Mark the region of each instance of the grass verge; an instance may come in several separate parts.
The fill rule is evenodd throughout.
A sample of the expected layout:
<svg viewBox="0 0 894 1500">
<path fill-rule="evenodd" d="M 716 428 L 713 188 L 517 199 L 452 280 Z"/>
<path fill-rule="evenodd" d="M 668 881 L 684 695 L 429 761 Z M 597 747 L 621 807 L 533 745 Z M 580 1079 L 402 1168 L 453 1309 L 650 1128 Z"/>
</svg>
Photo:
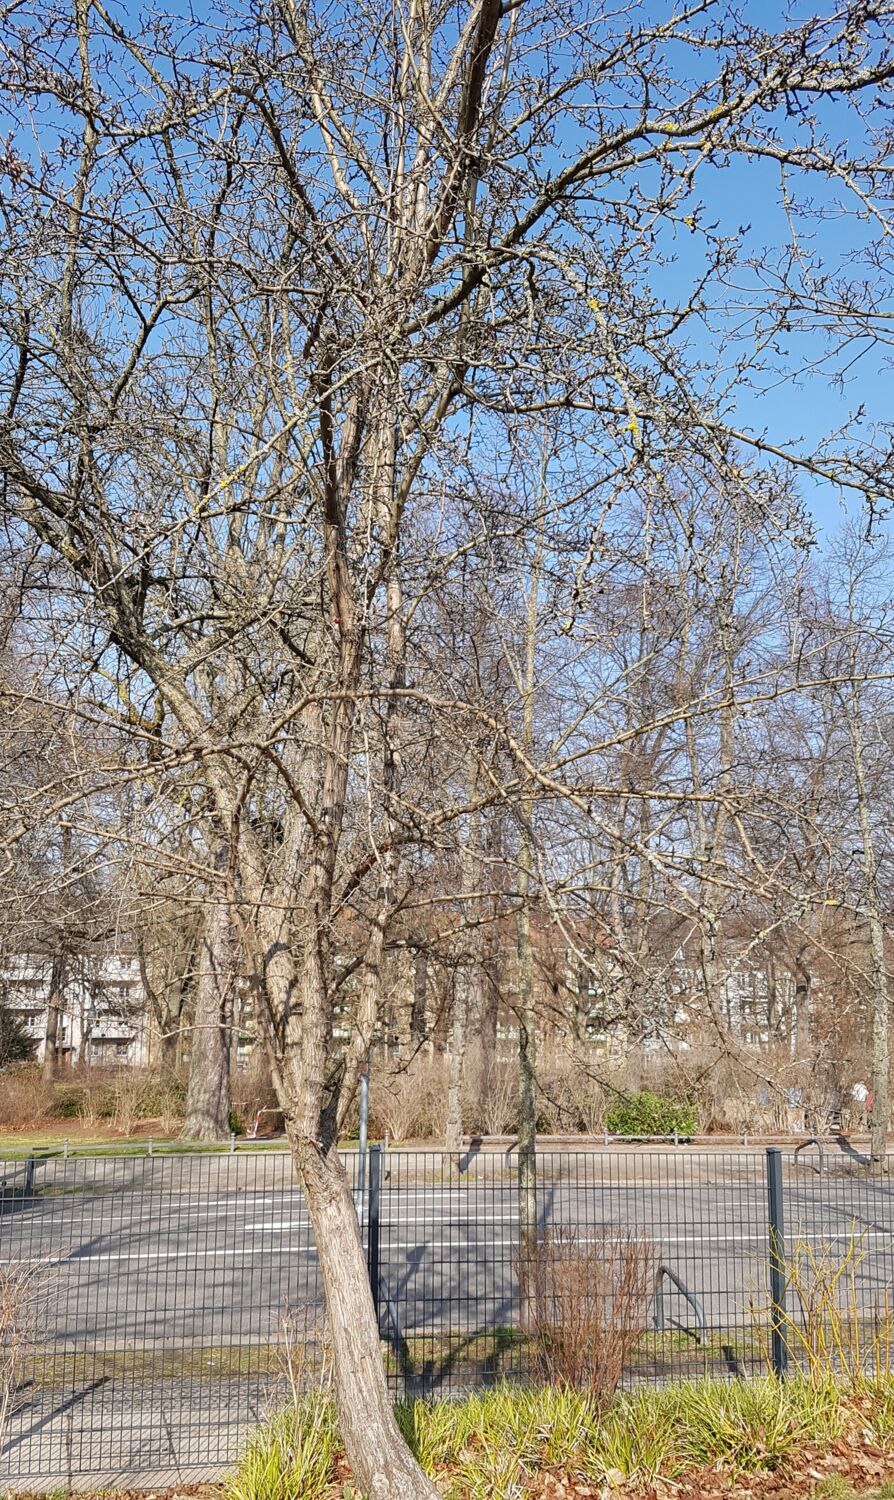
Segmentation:
<svg viewBox="0 0 894 1500">
<path fill-rule="evenodd" d="M 523 1497 L 569 1497 L 653 1494 L 657 1491 L 698 1494 L 819 1494 L 824 1484 L 827 1500 L 841 1500 L 872 1490 L 894 1497 L 894 1382 L 856 1391 L 833 1384 L 794 1379 L 781 1383 L 770 1377 L 729 1383 L 705 1380 L 618 1396 L 602 1413 L 587 1395 L 569 1388 L 500 1386 L 456 1401 L 403 1403 L 396 1408 L 399 1425 L 424 1470 L 435 1478 L 447 1500 L 519 1500 Z M 241 1461 L 224 1486 L 224 1500 L 338 1500 L 352 1493 L 349 1473 L 340 1455 L 335 1414 L 324 1398 L 316 1395 L 277 1415 L 252 1435 Z"/>
</svg>

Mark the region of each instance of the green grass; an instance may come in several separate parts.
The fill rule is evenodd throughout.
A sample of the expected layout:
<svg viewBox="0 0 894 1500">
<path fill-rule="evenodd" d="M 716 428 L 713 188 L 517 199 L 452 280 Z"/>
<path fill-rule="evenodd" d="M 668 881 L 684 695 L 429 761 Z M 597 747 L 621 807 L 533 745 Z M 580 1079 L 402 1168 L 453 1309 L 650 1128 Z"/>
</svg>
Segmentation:
<svg viewBox="0 0 894 1500">
<path fill-rule="evenodd" d="M 676 1484 L 685 1473 L 706 1469 L 754 1473 L 772 1472 L 795 1462 L 807 1444 L 826 1448 L 846 1430 L 873 1437 L 872 1412 L 864 1401 L 855 1410 L 852 1394 L 836 1386 L 792 1379 L 782 1383 L 770 1377 L 748 1381 L 702 1380 L 617 1396 L 604 1412 L 586 1393 L 565 1388 L 503 1385 L 456 1400 L 403 1402 L 396 1407 L 397 1422 L 424 1471 L 448 1486 L 445 1494 L 477 1500 L 509 1500 L 546 1469 L 574 1474 L 597 1486 Z M 255 1432 L 224 1492 L 227 1500 L 317 1500 L 332 1477 L 338 1442 L 334 1411 L 319 1396 L 275 1417 Z M 836 1492 L 832 1479 L 826 1500 L 850 1500 Z M 891 1391 L 876 1391 L 879 1399 L 889 1400 Z M 296 1474 L 306 1488 L 296 1488 Z"/>
<path fill-rule="evenodd" d="M 173 1348 L 154 1350 L 108 1350 L 85 1354 L 52 1351 L 32 1353 L 22 1361 L 22 1377 L 44 1390 L 70 1390 L 100 1379 L 150 1384 L 156 1381 L 199 1380 L 213 1382 L 243 1378 L 259 1374 L 280 1375 L 285 1370 L 285 1348 L 276 1344 L 241 1345 Z"/>
<path fill-rule="evenodd" d="M 894 1500 L 894 1482 L 889 1481 L 876 1488 L 868 1489 L 863 1488 L 857 1489 L 840 1474 L 832 1474 L 816 1483 L 815 1494 L 818 1500 Z"/>
<path fill-rule="evenodd" d="M 217 1142 L 165 1141 L 162 1149 L 158 1143 L 161 1138 L 144 1134 L 138 1137 L 68 1136 L 62 1134 L 36 1132 L 0 1136 L 0 1161 L 24 1160 L 33 1155 L 39 1157 L 61 1157 L 68 1139 L 68 1158 L 88 1157 L 92 1159 L 118 1155 L 146 1154 L 152 1138 L 155 1155 L 198 1154 L 220 1155 L 230 1153 L 230 1141 Z M 244 1137 L 236 1137 L 236 1152 L 283 1151 L 289 1149 L 285 1137 L 247 1142 Z"/>
<path fill-rule="evenodd" d="M 388 1346 L 384 1351 L 387 1373 L 411 1379 L 426 1378 L 430 1380 L 461 1375 L 492 1382 L 506 1375 L 530 1373 L 534 1369 L 535 1353 L 529 1336 L 507 1325 L 488 1329 L 468 1331 L 443 1330 L 424 1334 L 408 1334 L 402 1339 L 399 1351 Z M 694 1378 L 709 1374 L 725 1374 L 764 1369 L 763 1347 L 758 1336 L 739 1329 L 734 1334 L 712 1330 L 703 1346 L 684 1333 L 670 1328 L 661 1332 L 651 1329 L 641 1334 L 626 1363 L 629 1372 L 660 1370 L 671 1367 L 678 1376 Z"/>
<path fill-rule="evenodd" d="M 321 1396 L 307 1397 L 297 1408 L 292 1407 L 276 1414 L 249 1439 L 238 1467 L 224 1484 L 224 1500 L 323 1500 L 330 1488 L 334 1461 L 338 1446 L 336 1423 L 331 1403 Z"/>
<path fill-rule="evenodd" d="M 83 1353 L 54 1349 L 34 1349 L 25 1360 L 27 1378 L 45 1390 L 61 1390 L 100 1378 L 144 1383 L 187 1379 L 213 1382 L 259 1374 L 281 1374 L 287 1351 L 282 1343 L 257 1343 L 238 1345 L 111 1349 Z M 466 1378 L 497 1383 L 507 1374 L 519 1374 L 531 1369 L 533 1358 L 527 1337 L 509 1326 L 473 1332 L 449 1332 L 407 1336 L 398 1355 L 389 1347 L 383 1349 L 387 1373 L 410 1379 Z M 728 1349 L 720 1334 L 702 1349 L 680 1333 L 645 1334 L 630 1360 L 630 1368 L 664 1362 L 678 1374 L 703 1375 L 702 1361 L 706 1356 L 717 1374 L 723 1371 L 726 1362 L 723 1351 Z M 878 1404 L 877 1420 L 894 1437 L 894 1390 Z M 740 1338 L 737 1358 L 756 1357 L 757 1349 L 746 1349 Z"/>
</svg>

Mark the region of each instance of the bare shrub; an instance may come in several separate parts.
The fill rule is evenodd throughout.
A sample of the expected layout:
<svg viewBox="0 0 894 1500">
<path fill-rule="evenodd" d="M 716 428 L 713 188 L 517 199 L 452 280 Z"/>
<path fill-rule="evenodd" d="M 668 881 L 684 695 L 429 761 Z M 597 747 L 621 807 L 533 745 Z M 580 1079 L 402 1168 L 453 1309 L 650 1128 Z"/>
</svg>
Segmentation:
<svg viewBox="0 0 894 1500">
<path fill-rule="evenodd" d="M 371 1119 L 374 1129 L 382 1133 L 387 1132 L 391 1139 L 401 1142 L 408 1139 L 415 1133 L 420 1111 L 413 1074 L 409 1071 L 388 1074 L 374 1083 L 371 1092 Z"/>
<path fill-rule="evenodd" d="M 446 1111 L 446 1072 L 442 1059 L 419 1055 L 411 1059 L 407 1065 L 396 1066 L 383 1058 L 373 1058 L 371 1070 L 370 1103 L 370 1128 L 373 1134 L 387 1134 L 396 1141 L 425 1138 L 439 1138 L 444 1132 Z"/>
<path fill-rule="evenodd" d="M 331 1389 L 332 1374 L 325 1316 L 322 1310 L 310 1305 L 291 1307 L 283 1315 L 280 1326 L 282 1371 L 288 1382 L 293 1402 L 296 1408 L 310 1390 Z"/>
<path fill-rule="evenodd" d="M 527 1286 L 528 1329 L 533 1341 L 536 1372 L 546 1382 L 586 1389 L 601 1408 L 611 1400 L 635 1343 L 646 1329 L 654 1291 L 658 1259 L 650 1242 L 613 1227 L 604 1230 L 595 1243 L 583 1243 L 573 1229 L 555 1228 L 538 1244 L 532 1263 L 520 1268 Z"/>
<path fill-rule="evenodd" d="M 516 1129 L 518 1120 L 518 1070 L 515 1064 L 493 1061 L 487 1070 L 485 1086 L 482 1099 L 482 1125 L 484 1133 L 490 1135 L 504 1135 Z"/>
<path fill-rule="evenodd" d="M 487 1047 L 476 1042 L 468 1046 L 464 1055 L 463 1088 L 463 1117 L 466 1133 L 499 1136 L 516 1130 L 518 1113 L 518 1063 L 498 1060 Z M 443 1067 L 439 1072 L 443 1079 Z"/>
<path fill-rule="evenodd" d="M 125 1135 L 131 1135 L 136 1122 L 142 1118 L 141 1108 L 144 1089 L 144 1079 L 139 1071 L 122 1069 L 114 1078 L 114 1104 L 113 1125 L 116 1130 Z"/>
<path fill-rule="evenodd" d="M 865 1234 L 852 1229 L 844 1242 L 796 1240 L 782 1267 L 788 1292 L 784 1309 L 776 1310 L 762 1296 L 751 1298 L 752 1323 L 767 1369 L 772 1370 L 770 1330 L 777 1326 L 798 1373 L 819 1388 L 832 1382 L 847 1383 L 856 1390 L 887 1388 L 894 1371 L 894 1290 L 889 1283 L 874 1291 L 871 1304 L 867 1306 L 864 1262 L 868 1252 Z"/>
<path fill-rule="evenodd" d="M 270 1073 L 269 1066 L 260 1043 L 250 1052 L 243 1069 L 234 1070 L 231 1079 L 231 1106 L 238 1120 L 246 1130 L 253 1122 L 258 1111 L 275 1108 L 278 1104 Z"/>
<path fill-rule="evenodd" d="M 580 1129 L 587 1134 L 596 1135 L 603 1130 L 606 1110 L 609 1106 L 611 1096 L 597 1079 L 591 1077 L 581 1069 L 572 1069 L 568 1081 L 572 1095 Z"/>
<path fill-rule="evenodd" d="M 0 1091 L 0 1128 L 16 1130 L 27 1130 L 39 1125 L 51 1117 L 53 1110 L 53 1090 L 51 1085 L 42 1080 L 39 1070 L 31 1065 L 4 1071 Z"/>
<path fill-rule="evenodd" d="M 565 1074 L 541 1069 L 538 1078 L 538 1128 L 546 1134 L 561 1134 L 576 1133 L 581 1129 L 576 1094 L 569 1077 Z"/>
<path fill-rule="evenodd" d="M 0 1267 L 0 1452 L 4 1447 L 5 1436 L 26 1353 L 33 1343 L 39 1293 L 43 1292 L 43 1281 L 37 1268 L 26 1266 Z"/>
<path fill-rule="evenodd" d="M 64 1107 L 69 1109 L 73 1103 L 76 1107 L 77 1117 L 81 1124 L 88 1128 L 94 1128 L 102 1121 L 108 1122 L 114 1116 L 115 1106 L 115 1093 L 113 1080 L 103 1073 L 92 1075 L 86 1072 L 76 1094 L 70 1093 Z"/>
<path fill-rule="evenodd" d="M 552 1133 L 582 1133 L 594 1135 L 603 1131 L 606 1111 L 615 1099 L 631 1090 L 632 1084 L 629 1066 L 603 1056 L 580 1041 L 572 1042 L 566 1039 L 543 1047 L 538 1071 L 540 1119 L 542 1130 Z"/>
<path fill-rule="evenodd" d="M 142 1120 L 158 1120 L 163 1136 L 173 1137 L 184 1116 L 186 1096 L 186 1081 L 179 1077 L 175 1071 L 165 1068 L 157 1068 L 146 1075 L 139 1099 L 139 1113 Z"/>
<path fill-rule="evenodd" d="M 442 1059 L 432 1056 L 423 1056 L 414 1062 L 411 1072 L 416 1091 L 417 1115 L 415 1126 L 416 1135 L 421 1138 L 442 1140 L 446 1129 L 447 1087 L 446 1070 Z"/>
</svg>

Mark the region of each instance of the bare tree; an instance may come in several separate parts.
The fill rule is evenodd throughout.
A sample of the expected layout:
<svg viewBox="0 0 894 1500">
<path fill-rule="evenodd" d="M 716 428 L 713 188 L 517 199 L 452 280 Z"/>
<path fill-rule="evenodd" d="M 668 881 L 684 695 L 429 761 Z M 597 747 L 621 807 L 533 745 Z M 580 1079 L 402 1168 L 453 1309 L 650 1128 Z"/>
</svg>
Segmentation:
<svg viewBox="0 0 894 1500">
<path fill-rule="evenodd" d="M 636 13 L 477 1 L 459 9 L 418 4 L 344 17 L 291 0 L 232 12 L 202 30 L 161 11 L 123 23 L 98 0 L 8 14 L 3 65 L 12 133 L 5 155 L 2 296 L 6 412 L 0 446 L 11 525 L 65 572 L 70 629 L 58 631 L 74 700 L 106 709 L 113 695 L 162 770 L 191 765 L 205 798 L 202 816 L 226 852 L 225 884 L 257 1017 L 314 1228 L 326 1298 L 342 1433 L 358 1486 L 373 1500 L 436 1495 L 400 1438 L 389 1403 L 361 1238 L 337 1143 L 379 1015 L 388 929 L 400 907 L 406 855 L 470 813 L 452 789 L 435 808 L 415 805 L 409 771 L 417 722 L 470 741 L 481 707 L 435 694 L 413 677 L 413 618 L 458 553 L 486 546 L 505 523 L 498 506 L 482 505 L 483 531 L 457 501 L 510 427 L 536 411 L 558 413 L 560 445 L 579 460 L 560 488 L 577 515 L 569 631 L 601 561 L 598 518 L 647 480 L 670 506 L 666 474 L 700 464 L 760 512 L 778 495 L 763 466 L 769 456 L 873 497 L 891 495 L 885 443 L 846 433 L 809 450 L 726 421 L 726 369 L 712 382 L 685 340 L 748 257 L 744 237 L 716 235 L 696 195 L 699 172 L 727 159 L 784 166 L 783 200 L 793 216 L 791 177 L 829 181 L 887 222 L 886 133 L 860 114 L 893 71 L 889 8 L 855 3 L 766 34 L 723 5 L 694 6 L 649 25 Z M 786 247 L 764 268 L 769 297 L 749 311 L 752 335 L 734 374 L 759 382 L 775 330 L 826 327 L 836 349 L 884 320 L 856 277 L 839 299 L 801 277 Z M 480 797 L 517 803 L 522 785 L 586 814 L 594 795 L 567 734 L 537 766 L 507 724 L 496 723 L 512 772 Z M 701 258 L 675 307 L 657 299 L 646 272 L 673 233 L 696 239 Z M 822 121 L 833 97 L 851 134 L 866 150 L 831 150 Z M 350 970 L 355 986 L 348 1042 L 332 1022 Z M 346 964 L 337 939 L 350 929 L 356 951 Z"/>
</svg>

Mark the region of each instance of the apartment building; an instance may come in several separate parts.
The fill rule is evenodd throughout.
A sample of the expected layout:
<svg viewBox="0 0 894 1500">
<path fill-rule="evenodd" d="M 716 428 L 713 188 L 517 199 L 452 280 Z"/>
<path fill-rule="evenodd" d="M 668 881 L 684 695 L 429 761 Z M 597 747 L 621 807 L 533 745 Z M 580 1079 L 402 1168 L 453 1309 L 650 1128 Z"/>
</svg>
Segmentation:
<svg viewBox="0 0 894 1500">
<path fill-rule="evenodd" d="M 63 1063 L 113 1067 L 146 1065 L 149 1053 L 148 1017 L 138 960 L 130 955 L 52 957 L 26 954 L 12 956 L 0 965 L 0 990 L 5 1005 L 17 1018 L 24 1032 L 35 1040 L 38 1061 L 44 1058 L 50 997 L 54 990 L 61 996 L 57 1044 L 58 1057 Z"/>
</svg>

